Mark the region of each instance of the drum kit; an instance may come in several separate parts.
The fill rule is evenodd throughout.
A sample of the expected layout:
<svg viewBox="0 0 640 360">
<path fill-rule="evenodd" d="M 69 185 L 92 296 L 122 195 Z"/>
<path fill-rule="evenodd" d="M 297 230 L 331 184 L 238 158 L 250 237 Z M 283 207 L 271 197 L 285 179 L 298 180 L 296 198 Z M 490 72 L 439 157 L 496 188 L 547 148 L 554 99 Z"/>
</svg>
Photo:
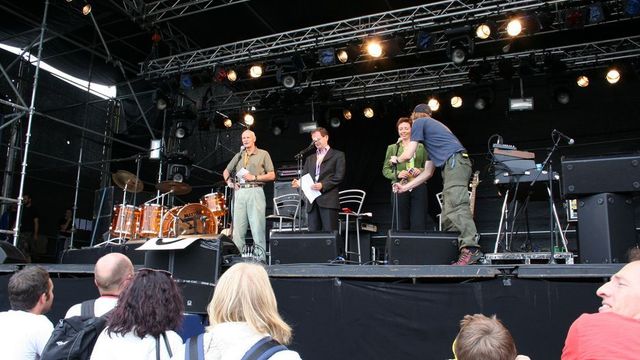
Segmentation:
<svg viewBox="0 0 640 360">
<path fill-rule="evenodd" d="M 162 194 L 151 200 L 139 206 L 126 204 L 126 192 L 135 193 L 142 191 L 143 183 L 133 174 L 122 169 L 112 175 L 113 182 L 123 190 L 123 203 L 115 206 L 113 210 L 112 222 L 110 228 L 110 235 L 121 242 L 156 237 L 178 237 L 183 235 L 218 234 L 218 228 L 222 229 L 222 219 L 228 211 L 224 194 L 215 192 L 204 195 L 198 203 L 190 203 L 180 206 L 169 208 L 157 202 L 168 194 L 181 195 L 189 194 L 192 190 L 191 186 L 183 182 L 167 181 L 160 182 L 155 186 Z"/>
</svg>

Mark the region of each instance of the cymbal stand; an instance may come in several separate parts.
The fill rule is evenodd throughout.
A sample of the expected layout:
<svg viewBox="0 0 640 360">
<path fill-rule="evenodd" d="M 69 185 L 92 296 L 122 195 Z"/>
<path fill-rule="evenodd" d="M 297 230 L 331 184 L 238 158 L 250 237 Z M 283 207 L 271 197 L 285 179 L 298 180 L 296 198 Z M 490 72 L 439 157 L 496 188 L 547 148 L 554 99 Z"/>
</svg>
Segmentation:
<svg viewBox="0 0 640 360">
<path fill-rule="evenodd" d="M 118 220 L 115 225 L 119 227 L 116 229 L 116 233 L 120 236 L 115 238 L 111 238 L 111 231 L 109 231 L 108 239 L 105 241 L 97 244 L 93 247 L 98 247 L 107 245 L 112 244 L 121 245 L 124 239 L 123 235 L 125 230 L 121 228 L 120 224 L 126 225 L 125 216 L 125 211 L 127 203 L 126 202 L 126 193 L 128 185 L 128 182 L 126 182 L 123 191 L 123 200 L 120 206 L 121 206 L 120 210 L 118 214 Z M 132 222 L 135 215 L 132 211 L 130 219 Z"/>
</svg>

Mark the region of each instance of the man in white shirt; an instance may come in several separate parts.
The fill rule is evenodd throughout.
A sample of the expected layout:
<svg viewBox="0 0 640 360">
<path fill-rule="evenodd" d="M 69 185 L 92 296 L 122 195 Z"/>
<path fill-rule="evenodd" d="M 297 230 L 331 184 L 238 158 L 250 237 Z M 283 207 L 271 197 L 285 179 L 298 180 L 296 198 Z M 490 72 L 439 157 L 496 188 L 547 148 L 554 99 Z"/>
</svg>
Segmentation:
<svg viewBox="0 0 640 360">
<path fill-rule="evenodd" d="M 12 274 L 8 284 L 8 292 L 11 310 L 0 313 L 0 349 L 2 349 L 2 358 L 12 360 L 39 359 L 44 348 L 53 330 L 53 325 L 49 319 L 43 315 L 51 309 L 54 297 L 53 292 L 53 284 L 46 270 L 38 266 L 31 266 Z"/>
<path fill-rule="evenodd" d="M 94 307 L 94 317 L 102 316 L 116 306 L 120 293 L 125 289 L 134 274 L 134 266 L 128 257 L 121 253 L 110 253 L 100 258 L 96 263 L 94 270 L 94 282 L 101 296 L 95 300 Z M 65 318 L 81 315 L 81 303 L 71 306 L 67 312 Z"/>
</svg>

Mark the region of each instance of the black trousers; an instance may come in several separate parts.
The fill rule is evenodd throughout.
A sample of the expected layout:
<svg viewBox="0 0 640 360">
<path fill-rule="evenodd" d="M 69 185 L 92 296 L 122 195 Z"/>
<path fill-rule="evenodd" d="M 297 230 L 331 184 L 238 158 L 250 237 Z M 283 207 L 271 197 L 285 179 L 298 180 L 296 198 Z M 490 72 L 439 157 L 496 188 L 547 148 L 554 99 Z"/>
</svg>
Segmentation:
<svg viewBox="0 0 640 360">
<path fill-rule="evenodd" d="M 311 205 L 312 207 L 310 212 L 308 212 L 308 227 L 309 231 L 338 231 L 338 209 L 333 209 L 320 207 L 315 203 Z"/>
<path fill-rule="evenodd" d="M 426 183 L 406 192 L 397 194 L 398 216 L 398 230 L 423 231 L 427 230 L 428 203 L 427 202 L 427 187 Z M 393 203 L 395 194 L 391 193 Z"/>
</svg>

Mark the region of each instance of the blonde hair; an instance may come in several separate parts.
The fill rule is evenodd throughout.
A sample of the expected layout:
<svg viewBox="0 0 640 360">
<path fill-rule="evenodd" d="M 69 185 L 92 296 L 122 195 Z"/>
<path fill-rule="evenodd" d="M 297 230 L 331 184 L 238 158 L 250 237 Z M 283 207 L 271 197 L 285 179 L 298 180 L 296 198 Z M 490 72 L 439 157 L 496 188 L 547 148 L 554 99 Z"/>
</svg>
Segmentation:
<svg viewBox="0 0 640 360">
<path fill-rule="evenodd" d="M 266 271 L 261 265 L 254 263 L 240 263 L 234 265 L 221 276 L 216 286 L 213 297 L 208 307 L 209 320 L 212 326 L 218 324 L 228 322 L 246 322 L 256 331 L 268 334 L 278 342 L 285 345 L 290 343 L 292 332 L 291 328 L 281 317 L 278 312 L 276 299 Z"/>
<path fill-rule="evenodd" d="M 461 328 L 454 342 L 453 349 L 457 360 L 511 360 L 516 359 L 517 351 L 515 343 L 509 331 L 495 315 L 490 317 L 480 314 L 465 315 L 460 324 Z"/>
</svg>

